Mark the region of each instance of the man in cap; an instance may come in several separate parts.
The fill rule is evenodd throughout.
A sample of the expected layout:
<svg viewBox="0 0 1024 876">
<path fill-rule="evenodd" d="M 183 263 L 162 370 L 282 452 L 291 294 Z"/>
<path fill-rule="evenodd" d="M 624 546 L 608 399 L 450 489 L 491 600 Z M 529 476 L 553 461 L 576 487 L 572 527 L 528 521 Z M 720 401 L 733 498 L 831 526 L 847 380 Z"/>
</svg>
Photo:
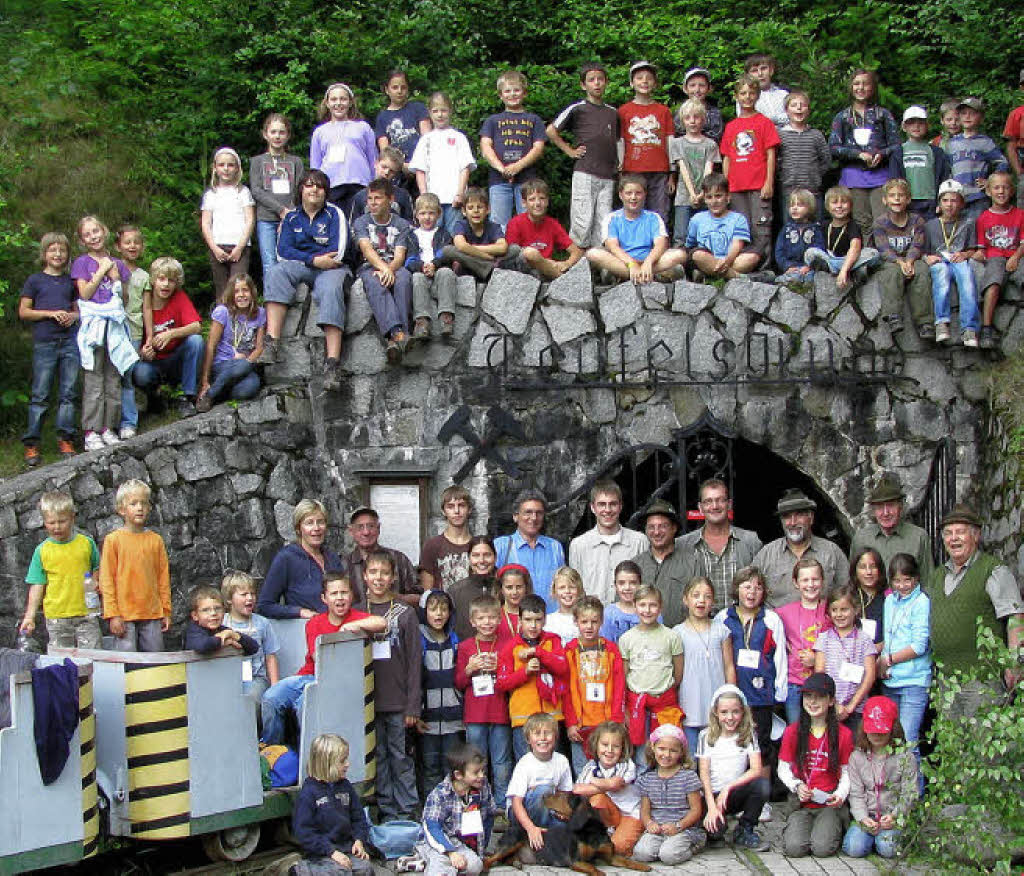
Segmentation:
<svg viewBox="0 0 1024 876">
<path fill-rule="evenodd" d="M 762 543 L 755 532 L 733 526 L 730 520 L 732 505 L 727 485 L 717 477 L 704 481 L 699 488 L 699 506 L 704 518 L 704 526 L 681 537 L 677 546 L 677 550 L 692 560 L 693 574 L 708 578 L 713 586 L 715 597 L 715 612 L 729 606 L 729 593 L 734 575 L 739 569 L 753 564 L 754 558 L 762 548 Z"/>
<path fill-rule="evenodd" d="M 776 608 L 797 599 L 799 595 L 792 577 L 794 564 L 803 557 L 817 559 L 823 568 L 825 593 L 834 585 L 847 583 L 849 579 L 848 561 L 841 549 L 831 541 L 811 534 L 817 505 L 799 489 L 793 488 L 784 492 L 777 505 L 777 511 L 785 534 L 762 548 L 754 558 L 753 564 L 762 570 L 768 584 L 767 602 L 771 608 Z"/>
<path fill-rule="evenodd" d="M 924 529 L 904 519 L 905 497 L 898 476 L 884 471 L 878 483 L 869 494 L 867 500 L 874 522 L 856 530 L 851 545 L 850 556 L 855 557 L 864 548 L 874 548 L 881 555 L 885 568 L 896 553 L 906 553 L 914 556 L 918 563 L 922 581 L 929 581 L 933 567 L 930 539 Z"/>
<path fill-rule="evenodd" d="M 682 595 L 684 586 L 694 574 L 692 557 L 677 548 L 676 537 L 681 527 L 680 518 L 671 504 L 663 499 L 657 499 L 649 504 L 643 513 L 644 531 L 651 546 L 635 559 L 640 569 L 642 583 L 657 587 L 663 596 L 662 611 L 665 624 L 670 627 L 683 622 Z"/>
<path fill-rule="evenodd" d="M 931 603 L 931 646 L 934 658 L 942 662 L 946 671 L 972 668 L 977 660 L 975 618 L 981 617 L 981 623 L 1000 638 L 1004 635 L 1011 651 L 1019 655 L 1024 636 L 1024 599 L 1010 569 L 997 558 L 981 549 L 981 518 L 968 504 L 955 504 L 942 520 L 943 541 L 949 560 L 933 572 L 927 588 Z M 958 697 L 953 709 L 971 715 L 980 702 L 982 686 L 971 686 Z M 1019 682 L 1021 673 L 1007 670 L 1003 680 L 1009 689 Z"/>
<path fill-rule="evenodd" d="M 366 594 L 364 582 L 365 563 L 368 556 L 375 551 L 384 551 L 390 555 L 394 564 L 395 579 L 394 590 L 402 601 L 414 607 L 418 606 L 419 597 L 422 591 L 414 568 L 408 557 L 399 550 L 379 545 L 380 525 L 379 515 L 373 508 L 362 506 L 354 510 L 350 516 L 349 533 L 355 543 L 355 547 L 347 558 L 353 592 L 361 602 L 365 602 Z"/>
</svg>

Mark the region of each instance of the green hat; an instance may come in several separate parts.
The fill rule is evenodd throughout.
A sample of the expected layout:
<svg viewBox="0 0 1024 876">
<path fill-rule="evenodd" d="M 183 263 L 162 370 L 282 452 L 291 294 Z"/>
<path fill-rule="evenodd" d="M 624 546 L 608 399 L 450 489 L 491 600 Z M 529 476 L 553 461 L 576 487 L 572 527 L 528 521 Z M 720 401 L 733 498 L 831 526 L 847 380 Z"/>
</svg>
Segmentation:
<svg viewBox="0 0 1024 876">
<path fill-rule="evenodd" d="M 977 512 L 969 505 L 965 503 L 956 503 L 943 517 L 941 521 L 941 526 L 944 527 L 949 524 L 960 523 L 981 527 L 983 522 Z"/>
<path fill-rule="evenodd" d="M 648 517 L 655 515 L 659 515 L 664 516 L 671 520 L 680 529 L 682 525 L 681 520 L 673 506 L 668 502 L 662 499 L 656 499 L 647 506 L 642 515 L 645 527 Z"/>
<path fill-rule="evenodd" d="M 883 472 L 878 482 L 869 494 L 867 501 L 872 504 L 904 500 L 905 496 L 898 477 L 894 474 L 889 472 Z"/>
<path fill-rule="evenodd" d="M 801 490 L 797 488 L 787 489 L 777 503 L 777 515 L 782 516 L 793 512 L 802 511 L 815 511 L 817 507 L 816 503 L 812 500 Z"/>
</svg>

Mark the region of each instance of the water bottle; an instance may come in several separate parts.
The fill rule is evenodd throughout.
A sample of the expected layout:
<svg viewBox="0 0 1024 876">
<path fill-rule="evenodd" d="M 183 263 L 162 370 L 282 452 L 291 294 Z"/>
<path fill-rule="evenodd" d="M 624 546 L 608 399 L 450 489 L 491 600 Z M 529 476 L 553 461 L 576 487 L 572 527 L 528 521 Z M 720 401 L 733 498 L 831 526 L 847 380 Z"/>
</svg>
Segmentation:
<svg viewBox="0 0 1024 876">
<path fill-rule="evenodd" d="M 31 639 L 30 635 L 19 627 L 17 631 L 16 642 L 16 649 L 19 651 L 26 652 L 32 650 L 31 645 Z"/>
<path fill-rule="evenodd" d="M 86 572 L 83 578 L 83 594 L 88 617 L 99 617 L 101 613 L 101 601 L 99 593 L 95 589 L 91 572 Z"/>
</svg>

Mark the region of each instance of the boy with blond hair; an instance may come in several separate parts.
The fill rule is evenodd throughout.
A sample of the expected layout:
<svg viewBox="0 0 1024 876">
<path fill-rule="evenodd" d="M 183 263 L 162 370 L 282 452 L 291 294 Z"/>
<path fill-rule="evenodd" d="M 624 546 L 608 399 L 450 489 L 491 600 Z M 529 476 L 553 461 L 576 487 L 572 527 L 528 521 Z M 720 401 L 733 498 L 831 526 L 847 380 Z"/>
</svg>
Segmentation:
<svg viewBox="0 0 1024 876">
<path fill-rule="evenodd" d="M 676 116 L 676 130 L 682 132 L 669 141 L 669 159 L 678 170 L 675 199 L 672 244 L 681 248 L 685 243 L 690 217 L 704 207 L 701 184 L 705 176 L 713 172 L 714 166 L 721 158 L 717 142 L 703 133 L 708 111 L 706 105 L 699 99 L 690 98 L 679 107 Z"/>
<path fill-rule="evenodd" d="M 448 337 L 453 333 L 457 279 L 444 250 L 452 245 L 452 237 L 441 222 L 443 213 L 440 199 L 433 192 L 419 195 L 415 202 L 416 225 L 409 228 L 406 233 L 407 258 L 404 264 L 412 279 L 412 298 L 414 322 L 413 337 L 419 341 L 429 338 L 433 312 L 432 297 L 437 299 L 436 312 L 441 324 L 441 334 Z"/>
<path fill-rule="evenodd" d="M 580 69 L 580 81 L 585 97 L 564 109 L 546 128 L 546 133 L 551 142 L 574 161 L 572 180 L 569 235 L 582 248 L 599 245 L 602 225 L 612 209 L 615 176 L 618 164 L 617 143 L 619 136 L 619 119 L 617 111 L 602 100 L 607 84 L 607 71 L 598 63 L 587 63 Z M 572 131 L 573 143 L 567 142 L 562 136 L 562 131 Z"/>
<path fill-rule="evenodd" d="M 942 133 L 931 140 L 930 144 L 941 148 L 948 153 L 948 144 L 951 137 L 960 134 L 962 130 L 959 119 L 958 109 L 961 98 L 955 97 L 944 100 L 940 105 L 939 111 L 942 128 Z"/>
<path fill-rule="evenodd" d="M 988 187 L 992 200 L 992 206 L 981 214 L 976 223 L 979 251 L 976 257 L 985 263 L 980 287 L 982 291 L 982 324 L 979 341 L 982 349 L 994 349 L 998 343 L 993 323 L 995 308 L 1008 275 L 1013 275 L 1018 286 L 1024 285 L 1024 270 L 1020 267 L 1024 256 L 1024 209 L 1013 206 L 1013 179 L 1007 171 L 999 171 L 989 176 Z"/>
<path fill-rule="evenodd" d="M 59 647 L 101 648 L 101 635 L 97 618 L 90 615 L 86 602 L 86 581 L 99 567 L 99 553 L 92 538 L 75 530 L 75 507 L 71 496 L 63 491 L 46 492 L 40 497 L 39 507 L 48 537 L 35 548 L 25 579 L 29 589 L 24 616 L 18 628 L 19 632 L 30 635 L 35 629 L 35 617 L 41 602 L 50 644 Z"/>
<path fill-rule="evenodd" d="M 251 638 L 258 644 L 258 650 L 250 659 L 243 661 L 242 670 L 243 693 L 254 701 L 258 710 L 263 694 L 280 680 L 277 656 L 280 648 L 273 625 L 265 617 L 254 613 L 257 595 L 255 582 L 250 575 L 239 571 L 229 571 L 221 581 L 221 595 L 227 610 L 223 622 L 227 627 Z"/>
<path fill-rule="evenodd" d="M 513 215 L 523 212 L 523 184 L 536 176 L 535 165 L 543 153 L 546 137 L 543 120 L 536 114 L 527 112 L 523 107 L 528 87 L 526 76 L 515 69 L 501 74 L 497 81 L 497 89 L 505 110 L 486 118 L 480 129 L 480 150 L 490 167 L 488 183 L 493 220 L 504 229 Z"/>
<path fill-rule="evenodd" d="M 667 223 L 669 219 L 670 196 L 675 192 L 668 155 L 668 141 L 675 128 L 669 107 L 655 101 L 653 95 L 658 84 L 656 67 L 648 61 L 638 61 L 630 67 L 630 83 L 634 93 L 633 99 L 618 109 L 620 137 L 623 142 L 622 172 L 642 175 L 647 182 L 647 206 Z"/>
<path fill-rule="evenodd" d="M 100 585 L 102 594 L 103 614 L 115 639 L 114 650 L 151 652 L 163 650 L 163 635 L 170 627 L 172 609 L 171 602 L 169 564 L 166 548 L 162 536 L 145 527 L 151 508 L 151 488 L 145 483 L 135 478 L 121 484 L 116 493 L 115 506 L 125 525 L 107 535 L 103 542 L 100 564 Z"/>
</svg>

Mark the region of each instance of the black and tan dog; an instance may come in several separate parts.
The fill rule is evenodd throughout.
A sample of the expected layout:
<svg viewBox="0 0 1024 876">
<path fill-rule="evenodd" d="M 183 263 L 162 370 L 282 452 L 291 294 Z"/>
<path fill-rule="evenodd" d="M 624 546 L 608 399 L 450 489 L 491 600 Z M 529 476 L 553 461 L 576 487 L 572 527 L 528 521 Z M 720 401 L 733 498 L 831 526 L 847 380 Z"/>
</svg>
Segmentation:
<svg viewBox="0 0 1024 876">
<path fill-rule="evenodd" d="M 559 791 L 546 795 L 543 801 L 555 820 L 545 831 L 543 848 L 533 853 L 539 865 L 564 867 L 593 876 L 604 876 L 604 872 L 594 865 L 595 861 L 612 866 L 647 872 L 651 870 L 650 866 L 626 858 L 615 853 L 606 828 L 597 813 L 586 799 L 566 792 Z M 515 818 L 511 817 L 508 829 L 502 837 L 495 852 L 484 860 L 484 871 L 497 864 L 515 858 L 510 862 L 519 867 L 517 855 L 520 851 L 530 849 L 526 833 Z"/>
</svg>

